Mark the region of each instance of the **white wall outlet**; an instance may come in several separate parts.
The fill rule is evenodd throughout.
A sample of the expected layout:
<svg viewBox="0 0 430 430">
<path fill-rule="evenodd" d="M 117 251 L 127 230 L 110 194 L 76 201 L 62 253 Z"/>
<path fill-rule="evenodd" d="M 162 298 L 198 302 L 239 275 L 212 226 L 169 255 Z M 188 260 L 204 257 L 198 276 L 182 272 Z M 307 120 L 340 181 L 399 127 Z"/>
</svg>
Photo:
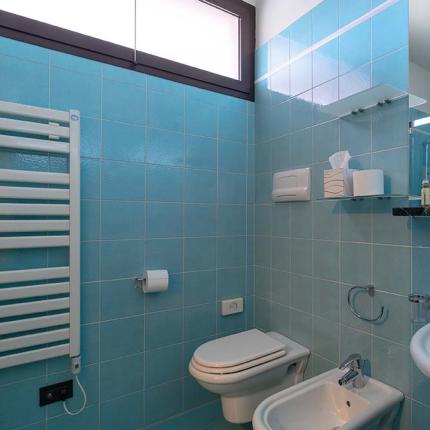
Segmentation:
<svg viewBox="0 0 430 430">
<path fill-rule="evenodd" d="M 233 314 L 242 313 L 243 311 L 243 298 L 237 298 L 233 299 L 225 300 L 222 301 L 221 314 L 223 316 L 225 316 Z"/>
</svg>

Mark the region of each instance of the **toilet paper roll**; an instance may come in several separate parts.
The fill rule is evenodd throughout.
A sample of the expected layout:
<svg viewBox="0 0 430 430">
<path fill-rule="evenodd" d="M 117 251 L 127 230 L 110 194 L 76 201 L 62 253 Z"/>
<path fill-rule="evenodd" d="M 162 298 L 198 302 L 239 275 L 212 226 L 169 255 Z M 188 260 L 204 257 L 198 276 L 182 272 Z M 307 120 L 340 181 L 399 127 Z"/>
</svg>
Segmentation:
<svg viewBox="0 0 430 430">
<path fill-rule="evenodd" d="M 368 170 L 355 171 L 353 174 L 353 184 L 354 196 L 369 196 L 384 195 L 384 174 L 383 170 L 379 169 L 370 169 Z"/>
<path fill-rule="evenodd" d="M 166 291 L 168 288 L 169 276 L 167 270 L 149 270 L 144 272 L 143 281 L 143 289 L 144 293 L 150 293 Z"/>
</svg>

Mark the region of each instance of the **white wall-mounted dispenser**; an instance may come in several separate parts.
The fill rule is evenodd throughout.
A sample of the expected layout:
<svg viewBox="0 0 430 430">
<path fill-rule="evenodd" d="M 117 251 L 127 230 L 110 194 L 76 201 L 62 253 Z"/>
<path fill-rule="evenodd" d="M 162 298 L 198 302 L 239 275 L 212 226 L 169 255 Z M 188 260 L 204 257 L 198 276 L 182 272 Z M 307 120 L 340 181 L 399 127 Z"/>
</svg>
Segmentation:
<svg viewBox="0 0 430 430">
<path fill-rule="evenodd" d="M 279 172 L 278 172 L 273 175 L 273 185 L 272 198 L 274 202 L 303 201 L 309 201 L 311 188 L 310 185 L 310 168 L 304 168 Z"/>
<path fill-rule="evenodd" d="M 146 270 L 142 276 L 136 279 L 136 287 L 141 288 L 144 293 L 153 293 L 165 291 L 168 289 L 169 275 L 167 270 Z"/>
</svg>

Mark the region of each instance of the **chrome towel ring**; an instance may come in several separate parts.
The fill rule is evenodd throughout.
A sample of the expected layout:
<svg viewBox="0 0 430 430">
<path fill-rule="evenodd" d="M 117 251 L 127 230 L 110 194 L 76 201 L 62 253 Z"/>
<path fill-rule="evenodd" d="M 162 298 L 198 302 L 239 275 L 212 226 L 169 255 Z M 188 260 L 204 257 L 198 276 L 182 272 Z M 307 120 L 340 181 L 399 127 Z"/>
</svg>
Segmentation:
<svg viewBox="0 0 430 430">
<path fill-rule="evenodd" d="M 375 293 L 375 288 L 372 284 L 367 286 L 355 286 L 350 288 L 348 294 L 347 301 L 348 299 L 348 305 L 352 313 L 358 318 L 365 321 L 370 322 L 376 322 L 382 319 L 384 315 L 384 310 L 385 312 L 384 306 L 381 306 L 381 308 L 380 312 L 378 316 L 374 318 L 368 318 L 361 315 L 356 311 L 352 303 L 352 294 L 354 290 L 359 290 L 366 291 L 370 295 L 368 296 L 374 297 Z"/>
</svg>

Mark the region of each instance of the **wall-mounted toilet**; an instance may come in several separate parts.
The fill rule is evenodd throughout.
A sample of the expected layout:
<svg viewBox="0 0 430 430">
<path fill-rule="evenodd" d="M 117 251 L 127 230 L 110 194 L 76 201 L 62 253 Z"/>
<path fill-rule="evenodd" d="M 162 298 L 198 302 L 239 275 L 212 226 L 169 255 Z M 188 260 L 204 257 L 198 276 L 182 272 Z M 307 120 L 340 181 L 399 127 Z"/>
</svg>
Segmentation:
<svg viewBox="0 0 430 430">
<path fill-rule="evenodd" d="M 207 342 L 196 349 L 188 367 L 192 376 L 208 391 L 221 395 L 224 418 L 233 423 L 245 423 L 252 420 L 253 412 L 261 401 L 275 393 L 302 381 L 310 351 L 306 348 L 287 338 L 275 332 L 264 333 L 255 329 Z"/>
</svg>

